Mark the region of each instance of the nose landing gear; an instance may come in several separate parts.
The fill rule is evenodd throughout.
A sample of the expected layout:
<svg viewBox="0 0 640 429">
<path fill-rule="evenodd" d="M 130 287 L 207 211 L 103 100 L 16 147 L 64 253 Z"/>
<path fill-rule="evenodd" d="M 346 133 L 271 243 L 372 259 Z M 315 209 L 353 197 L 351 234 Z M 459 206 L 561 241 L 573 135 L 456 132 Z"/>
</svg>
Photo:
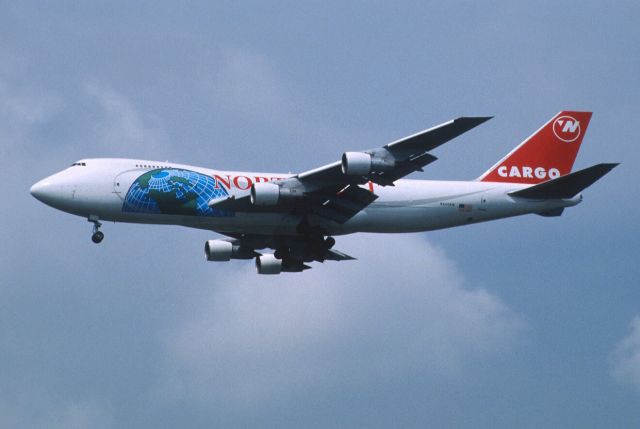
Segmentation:
<svg viewBox="0 0 640 429">
<path fill-rule="evenodd" d="M 104 233 L 99 230 L 99 229 L 102 225 L 99 221 L 97 216 L 90 215 L 88 219 L 89 222 L 93 223 L 93 233 L 91 237 L 91 239 L 94 243 L 99 244 L 104 238 Z"/>
</svg>

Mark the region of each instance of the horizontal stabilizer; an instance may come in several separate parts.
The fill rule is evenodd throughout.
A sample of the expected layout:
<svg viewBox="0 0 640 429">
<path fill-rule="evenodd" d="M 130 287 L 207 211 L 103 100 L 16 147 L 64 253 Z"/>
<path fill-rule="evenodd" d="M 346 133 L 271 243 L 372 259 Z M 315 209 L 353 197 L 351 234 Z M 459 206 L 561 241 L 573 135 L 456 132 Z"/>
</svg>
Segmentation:
<svg viewBox="0 0 640 429">
<path fill-rule="evenodd" d="M 573 197 L 594 183 L 618 165 L 617 163 L 602 163 L 539 184 L 517 191 L 508 194 L 515 197 L 534 199 L 565 199 Z"/>
<path fill-rule="evenodd" d="M 561 216 L 564 210 L 564 206 L 559 208 L 553 209 L 548 211 L 537 213 L 539 216 L 548 217 L 557 217 Z"/>
</svg>

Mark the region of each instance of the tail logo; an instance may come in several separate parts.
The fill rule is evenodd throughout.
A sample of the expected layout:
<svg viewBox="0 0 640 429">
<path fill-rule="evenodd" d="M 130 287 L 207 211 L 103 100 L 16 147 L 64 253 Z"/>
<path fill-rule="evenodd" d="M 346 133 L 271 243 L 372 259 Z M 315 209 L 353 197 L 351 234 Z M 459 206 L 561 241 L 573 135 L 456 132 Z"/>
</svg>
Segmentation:
<svg viewBox="0 0 640 429">
<path fill-rule="evenodd" d="M 556 137 L 562 141 L 570 143 L 578 139 L 581 133 L 580 122 L 574 118 L 570 116 L 560 116 L 554 121 L 553 126 L 553 131 Z"/>
</svg>

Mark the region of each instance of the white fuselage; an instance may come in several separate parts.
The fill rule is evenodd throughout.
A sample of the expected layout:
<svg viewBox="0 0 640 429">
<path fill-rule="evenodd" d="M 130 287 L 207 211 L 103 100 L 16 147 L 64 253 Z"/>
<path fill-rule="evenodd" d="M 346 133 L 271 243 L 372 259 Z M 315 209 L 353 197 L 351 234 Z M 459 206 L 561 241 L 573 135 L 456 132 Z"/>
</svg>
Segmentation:
<svg viewBox="0 0 640 429">
<path fill-rule="evenodd" d="M 283 235 L 295 235 L 302 216 L 287 212 L 247 212 L 219 213 L 207 208 L 205 199 L 222 195 L 239 198 L 248 195 L 251 183 L 288 178 L 291 174 L 253 173 L 221 171 L 174 163 L 127 159 L 86 159 L 35 184 L 30 191 L 34 196 L 52 207 L 80 216 L 97 218 L 107 221 L 179 225 L 228 233 Z M 343 224 L 317 216 L 311 216 L 309 220 L 312 224 L 322 226 L 329 235 L 336 235 L 363 232 L 395 233 L 426 231 L 463 225 L 530 213 L 543 213 L 574 205 L 581 201 L 581 195 L 570 199 L 546 200 L 530 200 L 511 197 L 507 193 L 530 186 L 522 184 L 466 181 L 397 180 L 394 187 L 371 184 L 362 186 L 378 195 L 377 199 Z M 163 169 L 192 172 L 203 180 L 199 188 L 189 188 L 175 182 L 170 195 L 174 198 L 192 200 L 176 209 L 169 200 L 171 214 L 150 205 L 146 199 L 150 188 L 163 193 L 163 177 L 158 178 L 151 173 Z"/>
</svg>

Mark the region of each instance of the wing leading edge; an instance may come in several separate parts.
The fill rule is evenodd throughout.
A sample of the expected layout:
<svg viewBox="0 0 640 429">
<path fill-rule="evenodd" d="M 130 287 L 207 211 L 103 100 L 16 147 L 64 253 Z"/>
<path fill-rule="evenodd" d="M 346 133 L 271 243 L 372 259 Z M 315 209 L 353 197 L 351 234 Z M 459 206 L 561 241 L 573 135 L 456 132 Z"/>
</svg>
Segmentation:
<svg viewBox="0 0 640 429">
<path fill-rule="evenodd" d="M 352 152 L 345 153 L 342 160 L 298 174 L 292 179 L 296 179 L 303 183 L 308 190 L 312 190 L 334 186 L 353 184 L 364 184 L 370 180 L 384 186 L 393 184 L 393 182 L 415 171 L 422 171 L 423 167 L 438 159 L 428 152 L 472 129 L 492 118 L 490 117 L 460 117 L 387 144 L 380 148 L 366 150 L 360 153 L 369 155 L 372 160 L 380 160 L 385 166 L 378 171 L 371 171 L 367 174 L 357 175 L 349 175 L 345 173 L 345 155 Z"/>
</svg>

